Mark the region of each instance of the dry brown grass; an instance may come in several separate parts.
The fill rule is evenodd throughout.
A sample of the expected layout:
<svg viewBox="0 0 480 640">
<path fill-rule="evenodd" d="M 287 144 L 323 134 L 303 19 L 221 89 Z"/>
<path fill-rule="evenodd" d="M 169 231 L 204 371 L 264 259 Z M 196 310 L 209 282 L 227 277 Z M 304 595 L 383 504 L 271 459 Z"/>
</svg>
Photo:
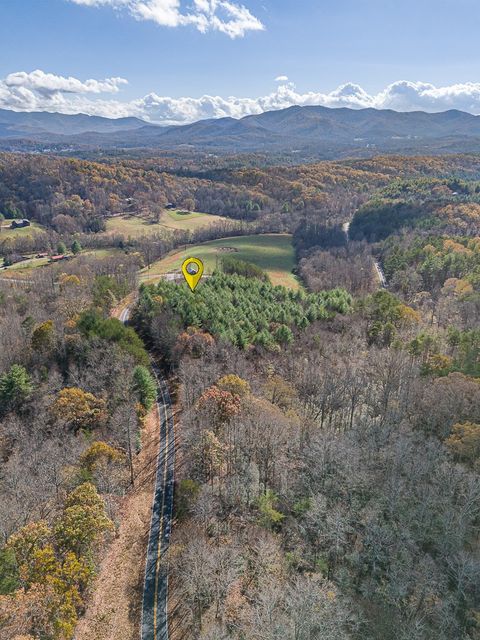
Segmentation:
<svg viewBox="0 0 480 640">
<path fill-rule="evenodd" d="M 140 635 L 141 606 L 143 587 L 145 555 L 150 524 L 152 498 L 158 448 L 159 429 L 157 412 L 153 410 L 147 418 L 145 427 L 142 433 L 143 447 L 135 462 L 135 488 L 124 498 L 119 518 L 120 525 L 115 538 L 108 548 L 103 559 L 84 615 L 78 624 L 75 635 L 75 640 L 137 640 Z"/>
</svg>

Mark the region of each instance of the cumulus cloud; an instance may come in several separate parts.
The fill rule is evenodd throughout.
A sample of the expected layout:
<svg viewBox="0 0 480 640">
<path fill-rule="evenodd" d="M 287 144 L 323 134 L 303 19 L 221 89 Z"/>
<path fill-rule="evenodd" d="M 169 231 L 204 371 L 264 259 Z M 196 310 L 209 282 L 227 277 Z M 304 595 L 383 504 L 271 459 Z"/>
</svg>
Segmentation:
<svg viewBox="0 0 480 640">
<path fill-rule="evenodd" d="M 5 86 L 12 89 L 23 88 L 37 92 L 47 96 L 58 92 L 75 94 L 90 93 L 117 93 L 121 85 L 128 84 L 127 80 L 122 78 L 116 77 L 109 78 L 102 80 L 89 79 L 83 82 L 73 77 L 65 77 L 43 72 L 39 69 L 29 73 L 25 72 L 18 72 L 9 74 L 4 81 Z"/>
<path fill-rule="evenodd" d="M 288 82 L 289 79 L 288 76 L 284 75 L 280 75 L 275 78 L 275 82 Z"/>
<path fill-rule="evenodd" d="M 182 10 L 180 0 L 67 0 L 76 4 L 92 7 L 106 6 L 120 11 L 125 10 L 138 20 L 152 21 L 160 26 L 173 27 L 192 25 L 196 27 L 200 32 L 205 33 L 210 30 L 218 31 L 227 35 L 231 38 L 243 37 L 248 31 L 260 31 L 264 29 L 262 22 L 256 17 L 243 5 L 227 0 L 193 0 L 193 5 L 186 10 Z"/>
<path fill-rule="evenodd" d="M 38 70 L 30 73 L 22 72 L 12 73 L 0 82 L 0 107 L 20 111 L 34 111 L 41 110 L 71 114 L 80 113 L 110 117 L 136 116 L 149 122 L 161 124 L 184 124 L 207 118 L 232 117 L 236 118 L 297 105 L 321 105 L 329 107 L 392 109 L 403 111 L 421 110 L 431 112 L 457 109 L 480 115 L 480 83 L 468 83 L 437 87 L 429 83 L 404 81 L 394 82 L 376 94 L 370 94 L 357 84 L 351 83 L 344 84 L 329 92 L 299 92 L 293 83 L 280 80 L 274 91 L 263 96 L 248 98 L 211 96 L 173 98 L 153 92 L 141 98 L 128 101 L 121 101 L 116 94 L 127 81 L 121 78 L 108 78 L 104 80 L 80 80 L 76 78 L 59 76 Z M 81 0 L 85 2 L 113 2 L 118 0 Z M 213 0 L 195 0 L 199 5 Z"/>
</svg>

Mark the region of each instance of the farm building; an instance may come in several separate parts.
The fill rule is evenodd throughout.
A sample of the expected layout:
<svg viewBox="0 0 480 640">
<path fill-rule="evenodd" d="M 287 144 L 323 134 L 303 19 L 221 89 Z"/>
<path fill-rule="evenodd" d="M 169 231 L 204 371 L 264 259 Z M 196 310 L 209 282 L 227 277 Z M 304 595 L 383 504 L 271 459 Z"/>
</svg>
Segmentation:
<svg viewBox="0 0 480 640">
<path fill-rule="evenodd" d="M 14 229 L 27 227 L 31 224 L 29 220 L 27 219 L 20 219 L 18 220 L 13 220 L 11 224 L 11 228 Z"/>
</svg>

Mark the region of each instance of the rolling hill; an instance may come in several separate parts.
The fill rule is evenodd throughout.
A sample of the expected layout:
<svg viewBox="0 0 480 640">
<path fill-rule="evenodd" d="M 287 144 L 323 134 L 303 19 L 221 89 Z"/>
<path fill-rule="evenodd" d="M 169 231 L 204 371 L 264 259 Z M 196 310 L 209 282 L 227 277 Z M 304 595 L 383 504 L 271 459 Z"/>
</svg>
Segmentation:
<svg viewBox="0 0 480 640">
<path fill-rule="evenodd" d="M 247 116 L 241 119 L 225 118 L 204 120 L 181 126 L 160 126 L 149 124 L 133 117 L 115 120 L 78 114 L 73 116 L 49 113 L 17 113 L 0 110 L 0 138 L 10 149 L 26 139 L 37 144 L 66 144 L 76 149 L 97 148 L 113 149 L 117 148 L 192 149 L 218 153 L 265 152 L 278 152 L 316 155 L 327 158 L 381 152 L 415 153 L 480 152 L 480 117 L 456 110 L 439 113 L 413 112 L 398 112 L 391 110 L 332 108 L 317 106 L 294 106 L 286 109 Z"/>
<path fill-rule="evenodd" d="M 17 112 L 0 108 L 0 138 L 33 137 L 42 137 L 49 134 L 58 135 L 71 135 L 82 134 L 86 132 L 103 133 L 132 130 L 144 126 L 145 122 L 133 117 L 114 119 L 96 116 L 90 116 L 85 114 L 67 115 L 58 113 L 40 112 Z"/>
</svg>

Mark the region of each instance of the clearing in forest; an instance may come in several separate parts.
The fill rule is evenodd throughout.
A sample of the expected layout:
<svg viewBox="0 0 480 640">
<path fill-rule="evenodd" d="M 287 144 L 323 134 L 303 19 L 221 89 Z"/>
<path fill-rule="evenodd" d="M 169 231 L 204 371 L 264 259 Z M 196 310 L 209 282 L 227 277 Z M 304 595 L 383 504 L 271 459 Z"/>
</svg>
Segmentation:
<svg viewBox="0 0 480 640">
<path fill-rule="evenodd" d="M 239 259 L 253 263 L 268 273 L 270 279 L 274 285 L 281 285 L 294 289 L 299 289 L 299 282 L 292 272 L 295 265 L 294 251 L 291 234 L 261 234 L 263 235 L 230 237 L 195 245 L 187 245 L 180 250 L 175 251 L 152 265 L 150 269 L 144 269 L 141 274 L 142 280 L 147 282 L 154 281 L 165 273 L 180 272 L 181 266 L 185 258 L 192 256 L 201 259 L 205 265 L 205 274 L 211 274 L 220 263 L 222 256 L 230 254 Z"/>
<path fill-rule="evenodd" d="M 0 279 L 19 278 L 25 278 L 30 276 L 35 269 L 52 264 L 49 256 L 38 258 L 33 254 L 26 259 L 15 263 L 3 269 L 3 262 L 0 257 Z M 102 248 L 100 249 L 90 249 L 82 251 L 79 255 L 74 255 L 68 250 L 66 254 L 70 261 L 75 260 L 81 257 L 93 257 L 99 259 L 103 259 L 122 255 L 126 253 L 120 249 L 114 248 Z M 56 264 L 64 264 L 62 260 Z"/>
<path fill-rule="evenodd" d="M 13 238 L 31 236 L 44 231 L 45 229 L 43 226 L 35 222 L 31 222 L 29 226 L 14 229 L 10 228 L 11 223 L 12 221 L 7 219 L 0 223 L 1 226 L 0 231 L 0 242 L 8 238 Z"/>
<path fill-rule="evenodd" d="M 162 232 L 165 228 L 177 230 L 194 230 L 214 224 L 227 219 L 220 216 L 195 212 L 185 212 L 173 210 L 171 211 L 164 211 L 161 215 L 160 222 L 156 223 L 148 219 L 137 216 L 126 215 L 118 216 L 107 219 L 106 224 L 107 233 L 112 234 L 121 234 L 126 236 L 137 237 Z"/>
</svg>

